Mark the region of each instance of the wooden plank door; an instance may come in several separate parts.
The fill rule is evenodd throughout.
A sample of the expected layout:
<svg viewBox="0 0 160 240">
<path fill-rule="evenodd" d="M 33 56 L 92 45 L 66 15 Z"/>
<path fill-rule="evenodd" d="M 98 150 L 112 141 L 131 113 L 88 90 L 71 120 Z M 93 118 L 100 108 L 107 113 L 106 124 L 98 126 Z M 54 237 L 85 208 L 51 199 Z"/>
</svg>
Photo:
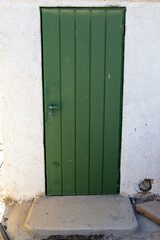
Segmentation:
<svg viewBox="0 0 160 240">
<path fill-rule="evenodd" d="M 45 143 L 46 171 L 46 177 L 47 195 L 64 195 L 87 194 L 114 194 L 118 193 L 121 131 L 122 103 L 123 65 L 124 27 L 125 8 L 41 8 L 42 32 L 43 77 L 44 101 Z"/>
</svg>

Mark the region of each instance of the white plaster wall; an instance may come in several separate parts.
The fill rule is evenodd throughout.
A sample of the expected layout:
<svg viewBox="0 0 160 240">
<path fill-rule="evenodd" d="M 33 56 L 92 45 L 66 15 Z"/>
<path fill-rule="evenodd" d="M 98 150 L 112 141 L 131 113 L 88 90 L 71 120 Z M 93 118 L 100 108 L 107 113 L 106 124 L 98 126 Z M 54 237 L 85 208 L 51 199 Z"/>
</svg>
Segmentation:
<svg viewBox="0 0 160 240">
<path fill-rule="evenodd" d="M 40 21 L 40 17 L 39 6 L 101 6 L 118 5 L 127 7 L 126 18 L 124 89 L 123 121 L 122 136 L 121 175 L 121 194 L 132 194 L 136 193 L 139 181 L 145 178 L 150 178 L 154 179 L 152 193 L 160 193 L 160 2 L 133 2 L 89 1 L 81 0 L 77 1 L 31 0 L 0 0 L 0 95 L 2 100 L 1 117 L 3 137 L 5 181 L 7 196 L 17 199 L 27 199 L 39 194 L 44 194 L 45 190 L 44 163 L 43 132 L 42 89 L 41 60 Z"/>
<path fill-rule="evenodd" d="M 19 200 L 22 199 L 29 198 L 37 194 L 44 192 L 44 162 L 43 139 L 42 97 L 41 59 L 40 37 L 39 14 L 39 9 L 28 4 L 21 4 L 20 1 L 4 2 L 3 5 L 1 0 L 0 7 L 0 40 L 2 45 L 0 54 L 1 58 L 0 77 L 0 90 L 3 97 L 3 113 L 3 127 L 4 149 L 4 164 L 5 176 L 6 192 L 8 196 Z"/>
<path fill-rule="evenodd" d="M 160 3 L 139 4 L 137 3 L 127 8 L 126 30 L 125 59 L 124 89 L 123 116 L 122 148 L 121 163 L 121 193 L 123 192 L 127 194 L 135 194 L 137 187 L 137 183 L 145 178 L 149 178 L 153 179 L 153 186 L 151 192 L 156 194 L 160 194 Z"/>
</svg>

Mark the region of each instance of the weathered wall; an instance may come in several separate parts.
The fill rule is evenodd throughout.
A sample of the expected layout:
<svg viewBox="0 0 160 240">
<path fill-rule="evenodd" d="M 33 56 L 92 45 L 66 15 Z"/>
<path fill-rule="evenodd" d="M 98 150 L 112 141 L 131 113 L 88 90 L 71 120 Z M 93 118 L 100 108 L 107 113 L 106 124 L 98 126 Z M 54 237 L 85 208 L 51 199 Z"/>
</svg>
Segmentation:
<svg viewBox="0 0 160 240">
<path fill-rule="evenodd" d="M 160 194 L 160 80 L 160 32 L 160 3 L 151 3 L 147 4 L 143 3 L 128 7 L 126 23 L 126 35 L 125 58 L 124 90 L 123 115 L 122 155 L 121 156 L 121 192 L 132 194 L 136 192 L 137 187 L 137 183 L 145 178 L 149 178 L 153 179 L 153 186 L 151 192 L 156 194 Z"/>
<path fill-rule="evenodd" d="M 151 193 L 160 193 L 160 82 L 160 59 L 159 55 L 160 51 L 160 2 L 126 2 L 88 1 L 84 0 L 74 1 L 32 0 L 34 1 L 20 0 L 0 0 L 0 7 L 0 94 L 2 98 L 2 106 L 1 110 L 4 145 L 4 159 L 5 179 L 7 195 L 16 199 L 26 199 L 45 192 L 44 161 L 43 134 L 42 88 L 41 61 L 40 22 L 40 17 L 39 6 L 104 6 L 115 5 L 126 6 L 127 10 L 126 15 L 125 60 L 123 118 L 121 168 L 121 193 L 126 194 L 133 194 L 137 192 L 139 182 L 145 178 L 149 178 L 154 179 Z"/>
</svg>

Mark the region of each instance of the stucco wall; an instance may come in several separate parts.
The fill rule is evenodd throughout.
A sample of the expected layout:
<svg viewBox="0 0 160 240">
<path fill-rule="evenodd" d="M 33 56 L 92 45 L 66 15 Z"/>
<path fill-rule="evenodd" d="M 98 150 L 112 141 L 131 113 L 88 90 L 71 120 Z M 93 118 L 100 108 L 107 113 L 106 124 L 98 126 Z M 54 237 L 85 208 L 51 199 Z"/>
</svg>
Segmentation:
<svg viewBox="0 0 160 240">
<path fill-rule="evenodd" d="M 0 84 L 1 106 L 0 110 L 2 126 L 4 153 L 4 163 L 6 191 L 8 196 L 17 199 L 27 199 L 33 197 L 38 194 L 44 194 L 45 190 L 44 163 L 43 132 L 42 89 L 41 60 L 40 17 L 39 6 L 106 6 L 113 5 L 126 6 L 127 10 L 126 15 L 124 86 L 123 121 L 122 136 L 121 171 L 121 193 L 126 194 L 133 194 L 137 192 L 139 182 L 145 178 L 149 178 L 154 179 L 151 193 L 160 193 L 160 82 L 160 2 L 117 2 L 80 0 L 82 1 L 56 1 L 50 0 L 46 1 L 36 0 L 29 1 L 25 0 L 0 0 Z"/>
</svg>

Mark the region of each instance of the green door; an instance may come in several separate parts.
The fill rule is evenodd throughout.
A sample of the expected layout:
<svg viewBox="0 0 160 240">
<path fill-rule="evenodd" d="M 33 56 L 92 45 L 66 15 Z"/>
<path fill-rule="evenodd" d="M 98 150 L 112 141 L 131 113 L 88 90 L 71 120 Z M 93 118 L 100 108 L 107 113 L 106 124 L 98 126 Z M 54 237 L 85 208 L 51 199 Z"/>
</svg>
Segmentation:
<svg viewBox="0 0 160 240">
<path fill-rule="evenodd" d="M 122 107 L 123 69 L 123 60 L 124 28 L 125 8 L 41 8 L 42 32 L 43 75 L 44 95 L 45 135 L 46 173 L 46 187 L 47 195 L 65 195 L 88 194 L 114 194 L 118 193 L 119 179 L 120 155 L 121 129 Z"/>
</svg>

